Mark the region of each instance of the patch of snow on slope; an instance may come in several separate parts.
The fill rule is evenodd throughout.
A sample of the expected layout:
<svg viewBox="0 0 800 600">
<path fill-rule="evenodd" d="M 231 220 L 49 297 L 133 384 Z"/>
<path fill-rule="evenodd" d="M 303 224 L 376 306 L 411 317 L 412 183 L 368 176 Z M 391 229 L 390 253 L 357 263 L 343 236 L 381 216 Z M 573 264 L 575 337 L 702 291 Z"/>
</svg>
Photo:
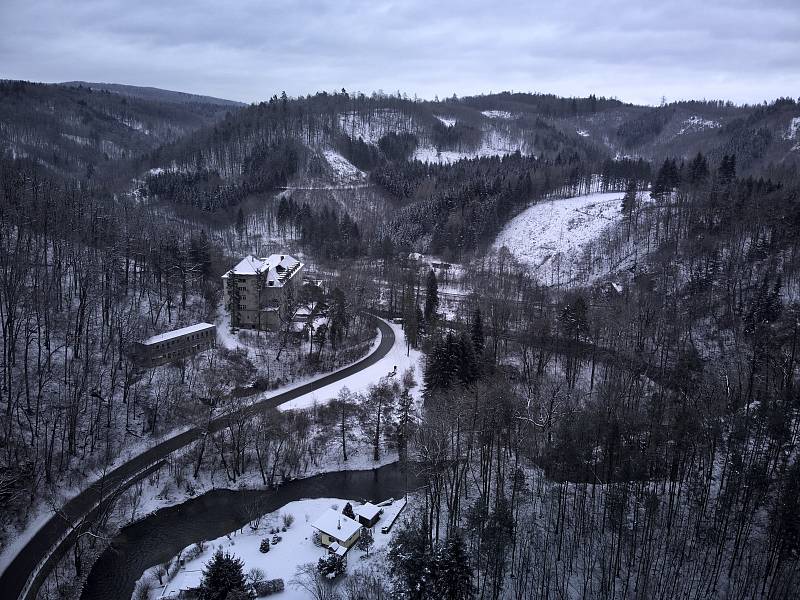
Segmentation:
<svg viewBox="0 0 800 600">
<path fill-rule="evenodd" d="M 530 207 L 509 222 L 500 233 L 493 244 L 495 248 L 506 247 L 521 262 L 530 266 L 540 280 L 549 283 L 555 280 L 554 271 L 575 273 L 584 249 L 601 235 L 604 229 L 622 220 L 621 207 L 622 192 L 600 193 L 563 199 L 544 201 Z"/>
<path fill-rule="evenodd" d="M 359 169 L 338 153 L 333 150 L 328 149 L 323 151 L 324 157 L 332 169 L 337 183 L 349 183 L 360 182 L 365 179 L 365 174 Z"/>
<path fill-rule="evenodd" d="M 368 115 L 352 112 L 344 113 L 339 115 L 339 124 L 342 131 L 354 140 L 360 138 L 366 143 L 376 145 L 382 136 L 391 131 L 398 132 L 408 131 L 414 132 L 416 128 L 411 117 L 399 111 L 388 109 L 382 109 Z"/>
<path fill-rule="evenodd" d="M 413 158 L 422 162 L 448 164 L 464 159 L 478 158 L 496 156 L 504 156 L 519 151 L 523 154 L 528 154 L 529 150 L 525 145 L 515 141 L 503 133 L 492 129 L 485 129 L 482 134 L 482 142 L 480 147 L 471 151 L 460 151 L 444 150 L 440 151 L 430 144 L 421 145 L 415 150 Z"/>
<path fill-rule="evenodd" d="M 435 117 L 447 127 L 451 127 L 455 125 L 457 121 L 455 118 L 441 117 L 443 116 L 434 115 Z"/>
<path fill-rule="evenodd" d="M 512 113 L 508 111 L 494 110 L 489 110 L 485 111 L 482 111 L 481 114 L 486 117 L 492 119 L 512 119 L 513 117 Z"/>
<path fill-rule="evenodd" d="M 696 114 L 683 121 L 683 126 L 678 133 L 679 135 L 684 133 L 701 131 L 705 129 L 712 129 L 721 127 L 720 123 L 716 121 L 704 119 Z"/>
<path fill-rule="evenodd" d="M 80 145 L 88 146 L 91 142 L 88 138 L 79 136 L 62 133 L 62 137 L 70 140 Z"/>
<path fill-rule="evenodd" d="M 800 117 L 794 117 L 790 122 L 787 132 L 785 135 L 785 139 L 795 139 L 800 131 Z"/>
<path fill-rule="evenodd" d="M 588 131 L 580 129 L 579 129 L 575 131 L 579 136 L 584 137 L 589 137 L 590 135 Z"/>
</svg>

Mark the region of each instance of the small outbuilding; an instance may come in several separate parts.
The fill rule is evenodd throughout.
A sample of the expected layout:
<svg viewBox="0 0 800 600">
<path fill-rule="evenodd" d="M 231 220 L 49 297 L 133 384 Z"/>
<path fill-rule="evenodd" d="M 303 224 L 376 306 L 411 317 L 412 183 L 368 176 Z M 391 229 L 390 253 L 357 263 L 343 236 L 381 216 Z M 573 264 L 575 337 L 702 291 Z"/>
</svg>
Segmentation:
<svg viewBox="0 0 800 600">
<path fill-rule="evenodd" d="M 348 549 L 359 539 L 362 527 L 359 522 L 331 508 L 329 508 L 311 525 L 320 532 L 320 541 L 323 546 L 330 548 L 335 543 Z"/>
<path fill-rule="evenodd" d="M 354 509 L 355 515 L 357 519 L 362 526 L 370 528 L 374 526 L 378 521 L 383 512 L 382 508 L 369 502 L 366 503 Z"/>
</svg>

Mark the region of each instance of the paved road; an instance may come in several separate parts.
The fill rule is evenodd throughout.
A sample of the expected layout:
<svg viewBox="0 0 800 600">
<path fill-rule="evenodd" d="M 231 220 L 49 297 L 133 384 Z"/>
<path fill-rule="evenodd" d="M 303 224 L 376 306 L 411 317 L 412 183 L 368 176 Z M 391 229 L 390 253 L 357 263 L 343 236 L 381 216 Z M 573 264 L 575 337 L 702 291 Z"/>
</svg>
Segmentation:
<svg viewBox="0 0 800 600">
<path fill-rule="evenodd" d="M 108 498 L 143 471 L 164 459 L 173 452 L 192 443 L 204 434 L 205 428 L 198 427 L 179 434 L 153 447 L 116 468 L 65 504 L 62 510 L 49 519 L 19 551 L 17 555 L 0 576 L 0 598 L 20 598 L 29 579 L 51 549 L 57 546 L 45 567 L 49 567 L 67 551 L 72 537 L 66 535 L 104 499 Z M 346 378 L 376 363 L 387 355 L 395 343 L 395 334 L 385 321 L 375 319 L 382 338 L 378 348 L 368 356 L 354 364 L 335 372 L 315 379 L 289 391 L 264 399 L 243 409 L 248 416 L 274 407 Z M 43 568 L 26 594 L 26 598 L 34 598 L 48 569 Z M 224 415 L 212 420 L 209 429 L 213 432 L 224 428 L 232 416 Z"/>
</svg>

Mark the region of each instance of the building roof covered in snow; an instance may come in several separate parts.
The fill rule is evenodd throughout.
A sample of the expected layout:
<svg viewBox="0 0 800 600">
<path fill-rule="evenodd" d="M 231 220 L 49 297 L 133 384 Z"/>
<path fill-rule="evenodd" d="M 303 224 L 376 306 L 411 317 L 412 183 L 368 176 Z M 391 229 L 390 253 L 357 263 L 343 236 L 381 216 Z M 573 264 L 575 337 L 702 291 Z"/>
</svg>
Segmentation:
<svg viewBox="0 0 800 600">
<path fill-rule="evenodd" d="M 199 332 L 211 329 L 215 329 L 215 325 L 207 323 L 199 323 L 179 329 L 155 335 L 140 342 L 145 345 L 150 345 L 159 343 L 184 336 L 190 334 Z"/>
<path fill-rule="evenodd" d="M 265 275 L 269 286 L 277 287 L 281 287 L 304 265 L 295 258 L 289 255 L 274 254 L 264 258 L 258 258 L 248 255 L 229 271 L 222 276 L 226 278 L 231 274 L 243 276 Z"/>
<path fill-rule="evenodd" d="M 371 520 L 378 516 L 383 509 L 369 502 L 367 502 L 359 506 L 354 509 L 354 513 L 358 516 L 360 516 L 368 520 Z"/>
<path fill-rule="evenodd" d="M 348 552 L 349 548 L 334 541 L 328 548 L 330 552 L 338 556 L 344 556 Z"/>
<path fill-rule="evenodd" d="M 312 525 L 316 529 L 338 540 L 346 541 L 361 528 L 361 524 L 356 521 L 332 508 L 330 508 L 323 513 Z"/>
</svg>

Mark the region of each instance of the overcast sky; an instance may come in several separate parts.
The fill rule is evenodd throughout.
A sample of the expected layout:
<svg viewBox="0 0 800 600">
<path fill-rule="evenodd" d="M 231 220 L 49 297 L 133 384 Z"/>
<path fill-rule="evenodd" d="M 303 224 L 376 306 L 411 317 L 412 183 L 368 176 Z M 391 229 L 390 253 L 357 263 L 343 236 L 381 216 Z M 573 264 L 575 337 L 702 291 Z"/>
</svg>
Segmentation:
<svg viewBox="0 0 800 600">
<path fill-rule="evenodd" d="M 656 104 L 662 98 L 721 98 L 754 103 L 780 96 L 800 97 L 800 0 L 607 0 L 491 1 L 412 0 L 400 2 L 332 0 L 295 1 L 188 0 L 0 0 L 0 77 L 52 82 L 78 80 L 147 85 L 251 102 L 285 91 L 292 95 L 345 88 L 351 91 L 401 91 L 427 98 L 505 90 L 552 92 L 562 95 L 607 95 L 634 102 Z"/>
</svg>

